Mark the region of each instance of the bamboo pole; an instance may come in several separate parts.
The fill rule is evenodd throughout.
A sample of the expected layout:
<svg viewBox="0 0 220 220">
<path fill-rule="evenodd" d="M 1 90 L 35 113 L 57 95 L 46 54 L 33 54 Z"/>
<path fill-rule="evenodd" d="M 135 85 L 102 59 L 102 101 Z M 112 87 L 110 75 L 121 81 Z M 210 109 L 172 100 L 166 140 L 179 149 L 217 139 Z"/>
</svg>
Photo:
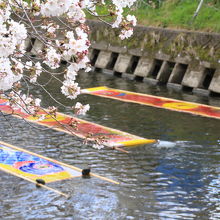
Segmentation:
<svg viewBox="0 0 220 220">
<path fill-rule="evenodd" d="M 119 147 L 114 147 L 112 148 L 118 151 L 125 153 L 129 153 L 129 151 L 127 151 Z"/>
<path fill-rule="evenodd" d="M 1 167 L 0 166 L 0 170 L 1 170 L 8 173 L 21 178 L 25 180 L 38 185 L 38 186 L 42 186 L 41 187 L 54 192 L 67 198 L 69 198 L 69 195 L 66 194 L 60 191 L 47 186 L 36 182 L 36 181 L 33 180 L 19 174 L 13 172 L 9 170 L 5 169 Z"/>
<path fill-rule="evenodd" d="M 115 184 L 121 184 L 119 182 L 109 179 L 105 177 L 103 177 L 93 173 L 90 173 L 90 175 L 98 178 Z"/>
</svg>

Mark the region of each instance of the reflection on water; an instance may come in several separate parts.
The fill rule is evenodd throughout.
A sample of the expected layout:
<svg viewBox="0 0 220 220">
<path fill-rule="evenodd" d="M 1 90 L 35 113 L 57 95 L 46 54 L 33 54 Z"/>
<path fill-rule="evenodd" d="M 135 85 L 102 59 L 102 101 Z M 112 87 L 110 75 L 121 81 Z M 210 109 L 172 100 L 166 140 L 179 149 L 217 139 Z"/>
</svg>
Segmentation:
<svg viewBox="0 0 220 220">
<path fill-rule="evenodd" d="M 218 120 L 201 117 L 129 103 L 87 95 L 81 95 L 80 101 L 91 105 L 91 111 L 83 118 L 97 123 L 148 138 L 155 138 L 161 141 L 156 144 L 129 148 L 130 154 L 123 153 L 106 149 L 98 151 L 82 144 L 81 140 L 63 133 L 41 127 L 34 129 L 20 120 L 9 117 L 7 122 L 1 117 L 0 129 L 1 133 L 1 140 L 29 150 L 82 168 L 91 167 L 94 172 L 121 182 L 120 186 L 111 184 L 95 178 L 87 179 L 78 178 L 49 184 L 50 186 L 72 195 L 68 200 L 51 192 L 37 188 L 32 184 L 18 178 L 1 172 L 0 179 L 1 194 L 0 199 L 0 209 L 1 219 L 220 219 L 220 202 L 219 198 L 220 188 L 220 166 L 219 134 L 220 124 Z M 214 100 L 189 94 L 177 93 L 167 90 L 163 87 L 153 87 L 143 83 L 139 83 L 97 73 L 80 73 L 79 80 L 82 88 L 104 85 L 115 88 L 169 97 L 208 104 L 213 102 L 218 105 L 218 100 Z M 61 101 L 63 97 L 59 96 L 55 85 L 53 88 L 49 88 L 55 97 Z M 54 104 L 45 93 L 43 97 L 43 105 Z M 75 102 L 67 100 L 63 100 L 64 105 L 72 106 Z M 61 107 L 60 110 L 72 115 L 70 108 L 66 109 Z"/>
</svg>

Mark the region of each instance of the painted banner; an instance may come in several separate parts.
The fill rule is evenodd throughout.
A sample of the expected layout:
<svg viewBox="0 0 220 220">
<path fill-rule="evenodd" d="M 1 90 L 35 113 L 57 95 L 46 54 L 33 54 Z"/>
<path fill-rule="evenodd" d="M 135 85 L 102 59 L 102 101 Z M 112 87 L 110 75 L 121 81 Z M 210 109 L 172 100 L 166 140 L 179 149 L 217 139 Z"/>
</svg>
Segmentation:
<svg viewBox="0 0 220 220">
<path fill-rule="evenodd" d="M 126 146 L 126 147 L 135 145 L 155 143 L 157 141 L 153 139 L 147 139 L 118 130 L 103 126 L 87 121 L 71 116 L 60 113 L 56 113 L 56 115 L 52 115 L 48 113 L 46 109 L 42 109 L 36 116 L 32 116 L 18 108 L 19 109 L 12 110 L 7 99 L 0 98 L 0 111 L 1 111 L 7 114 L 12 114 L 16 117 L 23 118 L 28 121 L 49 127 L 59 131 L 65 132 L 69 134 L 74 135 L 79 137 L 90 141 L 94 141 L 101 140 L 103 145 L 110 147 L 119 147 Z"/>
<path fill-rule="evenodd" d="M 220 108 L 196 103 L 182 101 L 173 99 L 156 96 L 149 95 L 145 94 L 131 92 L 123 90 L 114 89 L 103 86 L 104 87 L 99 87 L 84 89 L 83 88 L 82 93 L 94 95 L 118 100 L 146 105 L 154 107 L 162 108 L 174 111 L 176 111 L 194 114 L 194 115 L 198 115 L 213 118 L 220 119 Z"/>
<path fill-rule="evenodd" d="M 61 165 L 59 162 L 25 150 L 8 144 L 0 141 L 0 168 L 5 171 L 10 173 L 14 173 L 27 178 L 31 180 L 42 179 L 47 183 L 71 178 L 78 177 L 82 176 L 80 169 L 76 168 L 77 169 L 70 168 L 64 165 Z"/>
</svg>

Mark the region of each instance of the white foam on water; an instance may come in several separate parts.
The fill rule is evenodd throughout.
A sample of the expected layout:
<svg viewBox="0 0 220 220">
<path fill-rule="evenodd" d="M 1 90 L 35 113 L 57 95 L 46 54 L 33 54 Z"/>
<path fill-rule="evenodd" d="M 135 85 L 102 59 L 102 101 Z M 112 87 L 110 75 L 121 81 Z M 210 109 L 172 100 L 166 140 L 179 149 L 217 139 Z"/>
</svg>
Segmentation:
<svg viewBox="0 0 220 220">
<path fill-rule="evenodd" d="M 161 148 L 159 147 L 164 148 L 172 148 L 177 146 L 178 145 L 185 146 L 189 146 L 187 145 L 191 142 L 187 141 L 177 141 L 171 142 L 173 141 L 168 141 L 158 140 L 156 144 L 155 142 L 155 146 Z"/>
<path fill-rule="evenodd" d="M 157 146 L 155 147 L 160 147 L 171 148 L 176 146 L 176 142 L 167 141 L 163 141 L 159 140 L 155 145 Z"/>
</svg>

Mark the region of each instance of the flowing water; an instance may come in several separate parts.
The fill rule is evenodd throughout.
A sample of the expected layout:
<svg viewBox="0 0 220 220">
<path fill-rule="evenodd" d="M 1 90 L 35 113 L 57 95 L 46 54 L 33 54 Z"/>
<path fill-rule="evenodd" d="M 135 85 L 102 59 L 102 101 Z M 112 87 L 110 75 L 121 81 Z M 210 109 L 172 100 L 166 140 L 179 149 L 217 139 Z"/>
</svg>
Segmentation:
<svg viewBox="0 0 220 220">
<path fill-rule="evenodd" d="M 52 183 L 47 185 L 72 195 L 69 199 L 65 198 L 45 189 L 36 188 L 34 184 L 2 172 L 0 174 L 0 213 L 1 219 L 54 219 L 58 220 L 69 219 L 103 219 L 107 220 L 124 219 L 220 219 L 220 140 L 219 136 L 220 120 L 212 119 L 130 103 L 87 95 L 81 95 L 79 101 L 90 104 L 91 108 L 87 115 L 82 118 L 90 121 L 141 136 L 147 138 L 154 138 L 161 141 L 156 144 L 129 148 L 130 154 L 120 152 L 107 149 L 97 150 L 83 144 L 81 140 L 67 134 L 38 126 L 34 128 L 22 121 L 11 116 L 7 122 L 1 117 L 0 130 L 1 140 L 57 160 L 82 168 L 91 167 L 92 171 L 120 182 L 120 185 L 115 185 L 93 177 L 89 179 L 76 178 Z M 162 87 L 150 86 L 144 83 L 140 83 L 99 73 L 81 73 L 78 80 L 82 88 L 92 87 L 105 85 L 109 87 L 150 94 L 215 105 L 220 105 L 220 100 L 195 96 L 189 93 L 174 92 Z M 63 98 L 58 92 L 56 84 L 50 90 L 54 97 L 71 107 L 75 102 Z M 43 94 L 43 105 L 54 104 L 47 94 Z M 62 107 L 58 110 L 72 115 L 70 108 L 65 109 Z M 34 93 L 39 94 L 38 89 Z"/>
</svg>

